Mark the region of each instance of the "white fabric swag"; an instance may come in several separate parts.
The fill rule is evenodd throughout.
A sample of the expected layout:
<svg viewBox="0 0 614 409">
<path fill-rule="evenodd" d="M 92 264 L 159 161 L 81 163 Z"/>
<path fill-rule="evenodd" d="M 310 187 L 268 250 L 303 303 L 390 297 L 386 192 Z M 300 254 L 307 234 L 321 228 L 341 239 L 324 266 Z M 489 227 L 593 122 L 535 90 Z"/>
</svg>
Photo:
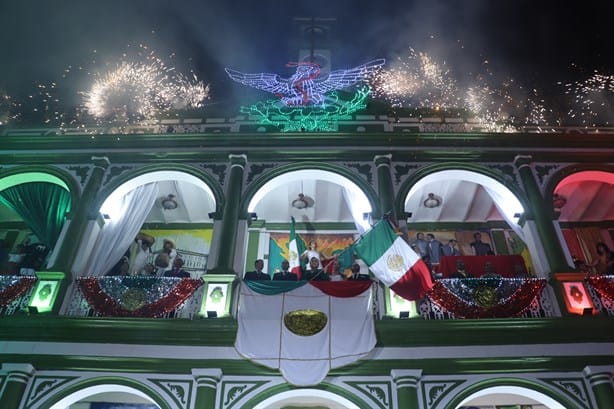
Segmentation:
<svg viewBox="0 0 614 409">
<path fill-rule="evenodd" d="M 158 184 L 154 182 L 139 186 L 126 194 L 121 198 L 120 209 L 117 216 L 105 223 L 99 234 L 83 274 L 89 276 L 102 276 L 112 268 L 120 259 L 133 242 L 154 205 L 159 190 Z"/>
<path fill-rule="evenodd" d="M 373 318 L 371 310 L 371 291 L 366 291 L 356 297 L 340 298 L 327 295 L 318 289 L 308 284 L 291 291 L 275 295 L 263 295 L 255 292 L 243 283 L 240 288 L 240 305 L 238 315 L 238 329 L 235 347 L 240 354 L 253 361 L 271 368 L 278 369 L 288 383 L 298 386 L 316 385 L 323 381 L 329 370 L 349 364 L 365 356 L 374 348 L 376 341 Z M 303 336 L 292 333 L 284 324 L 284 317 L 287 313 L 305 309 L 317 310 L 326 314 L 328 322 L 321 332 L 310 336 Z"/>
</svg>

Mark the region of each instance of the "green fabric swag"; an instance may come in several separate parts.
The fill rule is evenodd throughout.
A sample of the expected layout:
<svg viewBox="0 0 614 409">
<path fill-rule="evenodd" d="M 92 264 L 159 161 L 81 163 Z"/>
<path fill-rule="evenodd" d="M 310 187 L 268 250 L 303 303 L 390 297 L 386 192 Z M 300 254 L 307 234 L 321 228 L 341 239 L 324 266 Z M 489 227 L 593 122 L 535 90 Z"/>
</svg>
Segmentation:
<svg viewBox="0 0 614 409">
<path fill-rule="evenodd" d="M 55 184 L 43 182 L 29 182 L 10 187 L 0 192 L 0 202 L 14 211 L 21 216 L 26 224 L 45 246 L 53 249 L 59 236 L 64 223 L 66 213 L 70 210 L 71 202 L 70 192 Z"/>
<path fill-rule="evenodd" d="M 307 281 L 269 281 L 245 280 L 245 282 L 249 288 L 258 293 L 265 295 L 274 295 L 286 292 L 288 292 L 307 284 Z"/>
</svg>

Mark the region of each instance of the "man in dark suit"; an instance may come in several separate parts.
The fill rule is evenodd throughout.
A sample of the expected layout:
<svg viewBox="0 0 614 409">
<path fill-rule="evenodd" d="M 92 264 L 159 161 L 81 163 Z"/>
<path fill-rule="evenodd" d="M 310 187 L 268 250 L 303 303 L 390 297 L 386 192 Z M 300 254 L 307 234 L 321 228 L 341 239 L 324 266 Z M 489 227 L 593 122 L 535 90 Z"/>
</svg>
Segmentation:
<svg viewBox="0 0 614 409">
<path fill-rule="evenodd" d="M 454 239 L 450 239 L 447 244 L 442 247 L 442 255 L 445 256 L 459 256 L 461 255 L 460 250 L 456 247 L 458 242 Z"/>
<path fill-rule="evenodd" d="M 246 273 L 244 277 L 244 280 L 269 280 L 272 278 L 267 274 L 262 271 L 264 267 L 264 262 L 262 259 L 258 259 L 254 262 L 255 270 L 256 271 L 251 271 Z"/>
<path fill-rule="evenodd" d="M 473 275 L 465 270 L 465 265 L 463 260 L 461 259 L 457 259 L 456 262 L 456 271 L 449 276 L 452 278 L 473 278 Z"/>
<path fill-rule="evenodd" d="M 348 280 L 354 280 L 363 281 L 370 280 L 370 276 L 367 274 L 361 274 L 360 271 L 361 269 L 359 264 L 357 263 L 353 263 L 351 267 L 351 273 L 352 273 L 348 278 Z"/>
<path fill-rule="evenodd" d="M 297 275 L 296 274 L 289 271 L 289 263 L 287 260 L 283 260 L 281 264 L 281 271 L 274 274 L 273 279 L 275 281 L 297 281 L 298 279 Z"/>
<path fill-rule="evenodd" d="M 330 281 L 330 276 L 323 270 L 318 268 L 320 262 L 317 257 L 311 257 L 309 264 L 309 269 L 305 271 L 304 280 L 323 281 Z"/>
</svg>

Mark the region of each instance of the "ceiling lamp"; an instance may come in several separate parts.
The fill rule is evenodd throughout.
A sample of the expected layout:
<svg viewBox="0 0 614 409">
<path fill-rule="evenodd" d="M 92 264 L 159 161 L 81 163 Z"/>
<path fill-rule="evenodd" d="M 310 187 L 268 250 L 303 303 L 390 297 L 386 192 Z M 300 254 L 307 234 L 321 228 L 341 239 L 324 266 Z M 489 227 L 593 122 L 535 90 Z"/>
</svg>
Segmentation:
<svg viewBox="0 0 614 409">
<path fill-rule="evenodd" d="M 170 194 L 160 200 L 161 205 L 164 210 L 173 210 L 177 208 L 178 204 L 176 200 L 176 196 L 172 194 Z"/>
<path fill-rule="evenodd" d="M 438 196 L 433 193 L 428 193 L 428 197 L 424 200 L 423 205 L 427 208 L 435 208 L 441 206 L 442 202 L 442 198 Z"/>
<path fill-rule="evenodd" d="M 299 209 L 303 209 L 314 206 L 314 199 L 310 197 L 303 194 L 303 183 L 301 180 L 301 189 L 297 199 L 294 199 L 291 204 L 294 208 Z"/>
<path fill-rule="evenodd" d="M 292 207 L 293 207 L 297 209 L 304 209 L 308 207 L 309 205 L 303 193 L 299 193 L 298 198 L 292 201 Z"/>
</svg>

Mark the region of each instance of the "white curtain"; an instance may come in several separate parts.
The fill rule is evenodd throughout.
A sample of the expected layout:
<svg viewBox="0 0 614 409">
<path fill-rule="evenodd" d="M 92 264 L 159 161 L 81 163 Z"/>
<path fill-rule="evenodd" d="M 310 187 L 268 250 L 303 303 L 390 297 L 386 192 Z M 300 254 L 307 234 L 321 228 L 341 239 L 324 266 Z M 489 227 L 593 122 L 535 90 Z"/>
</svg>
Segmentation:
<svg viewBox="0 0 614 409">
<path fill-rule="evenodd" d="M 499 212 L 503 217 L 508 224 L 521 240 L 525 241 L 525 236 L 524 232 L 521 227 L 517 222 L 517 220 L 513 219 L 510 214 L 510 209 L 504 209 L 502 205 L 505 204 L 509 204 L 509 198 L 506 198 L 498 192 L 492 189 L 487 186 L 482 185 L 483 187 L 493 200 L 493 201 Z"/>
<path fill-rule="evenodd" d="M 158 186 L 156 182 L 137 187 L 120 198 L 118 214 L 105 223 L 99 234 L 83 274 L 89 276 L 102 276 L 112 268 L 120 259 L 133 242 L 152 208 L 158 195 Z"/>
<path fill-rule="evenodd" d="M 357 192 L 344 187 L 342 189 L 345 201 L 349 209 L 357 229 L 361 235 L 370 228 L 369 221 L 364 219 L 364 213 L 371 211 L 369 204 L 365 202 L 364 196 Z"/>
</svg>

